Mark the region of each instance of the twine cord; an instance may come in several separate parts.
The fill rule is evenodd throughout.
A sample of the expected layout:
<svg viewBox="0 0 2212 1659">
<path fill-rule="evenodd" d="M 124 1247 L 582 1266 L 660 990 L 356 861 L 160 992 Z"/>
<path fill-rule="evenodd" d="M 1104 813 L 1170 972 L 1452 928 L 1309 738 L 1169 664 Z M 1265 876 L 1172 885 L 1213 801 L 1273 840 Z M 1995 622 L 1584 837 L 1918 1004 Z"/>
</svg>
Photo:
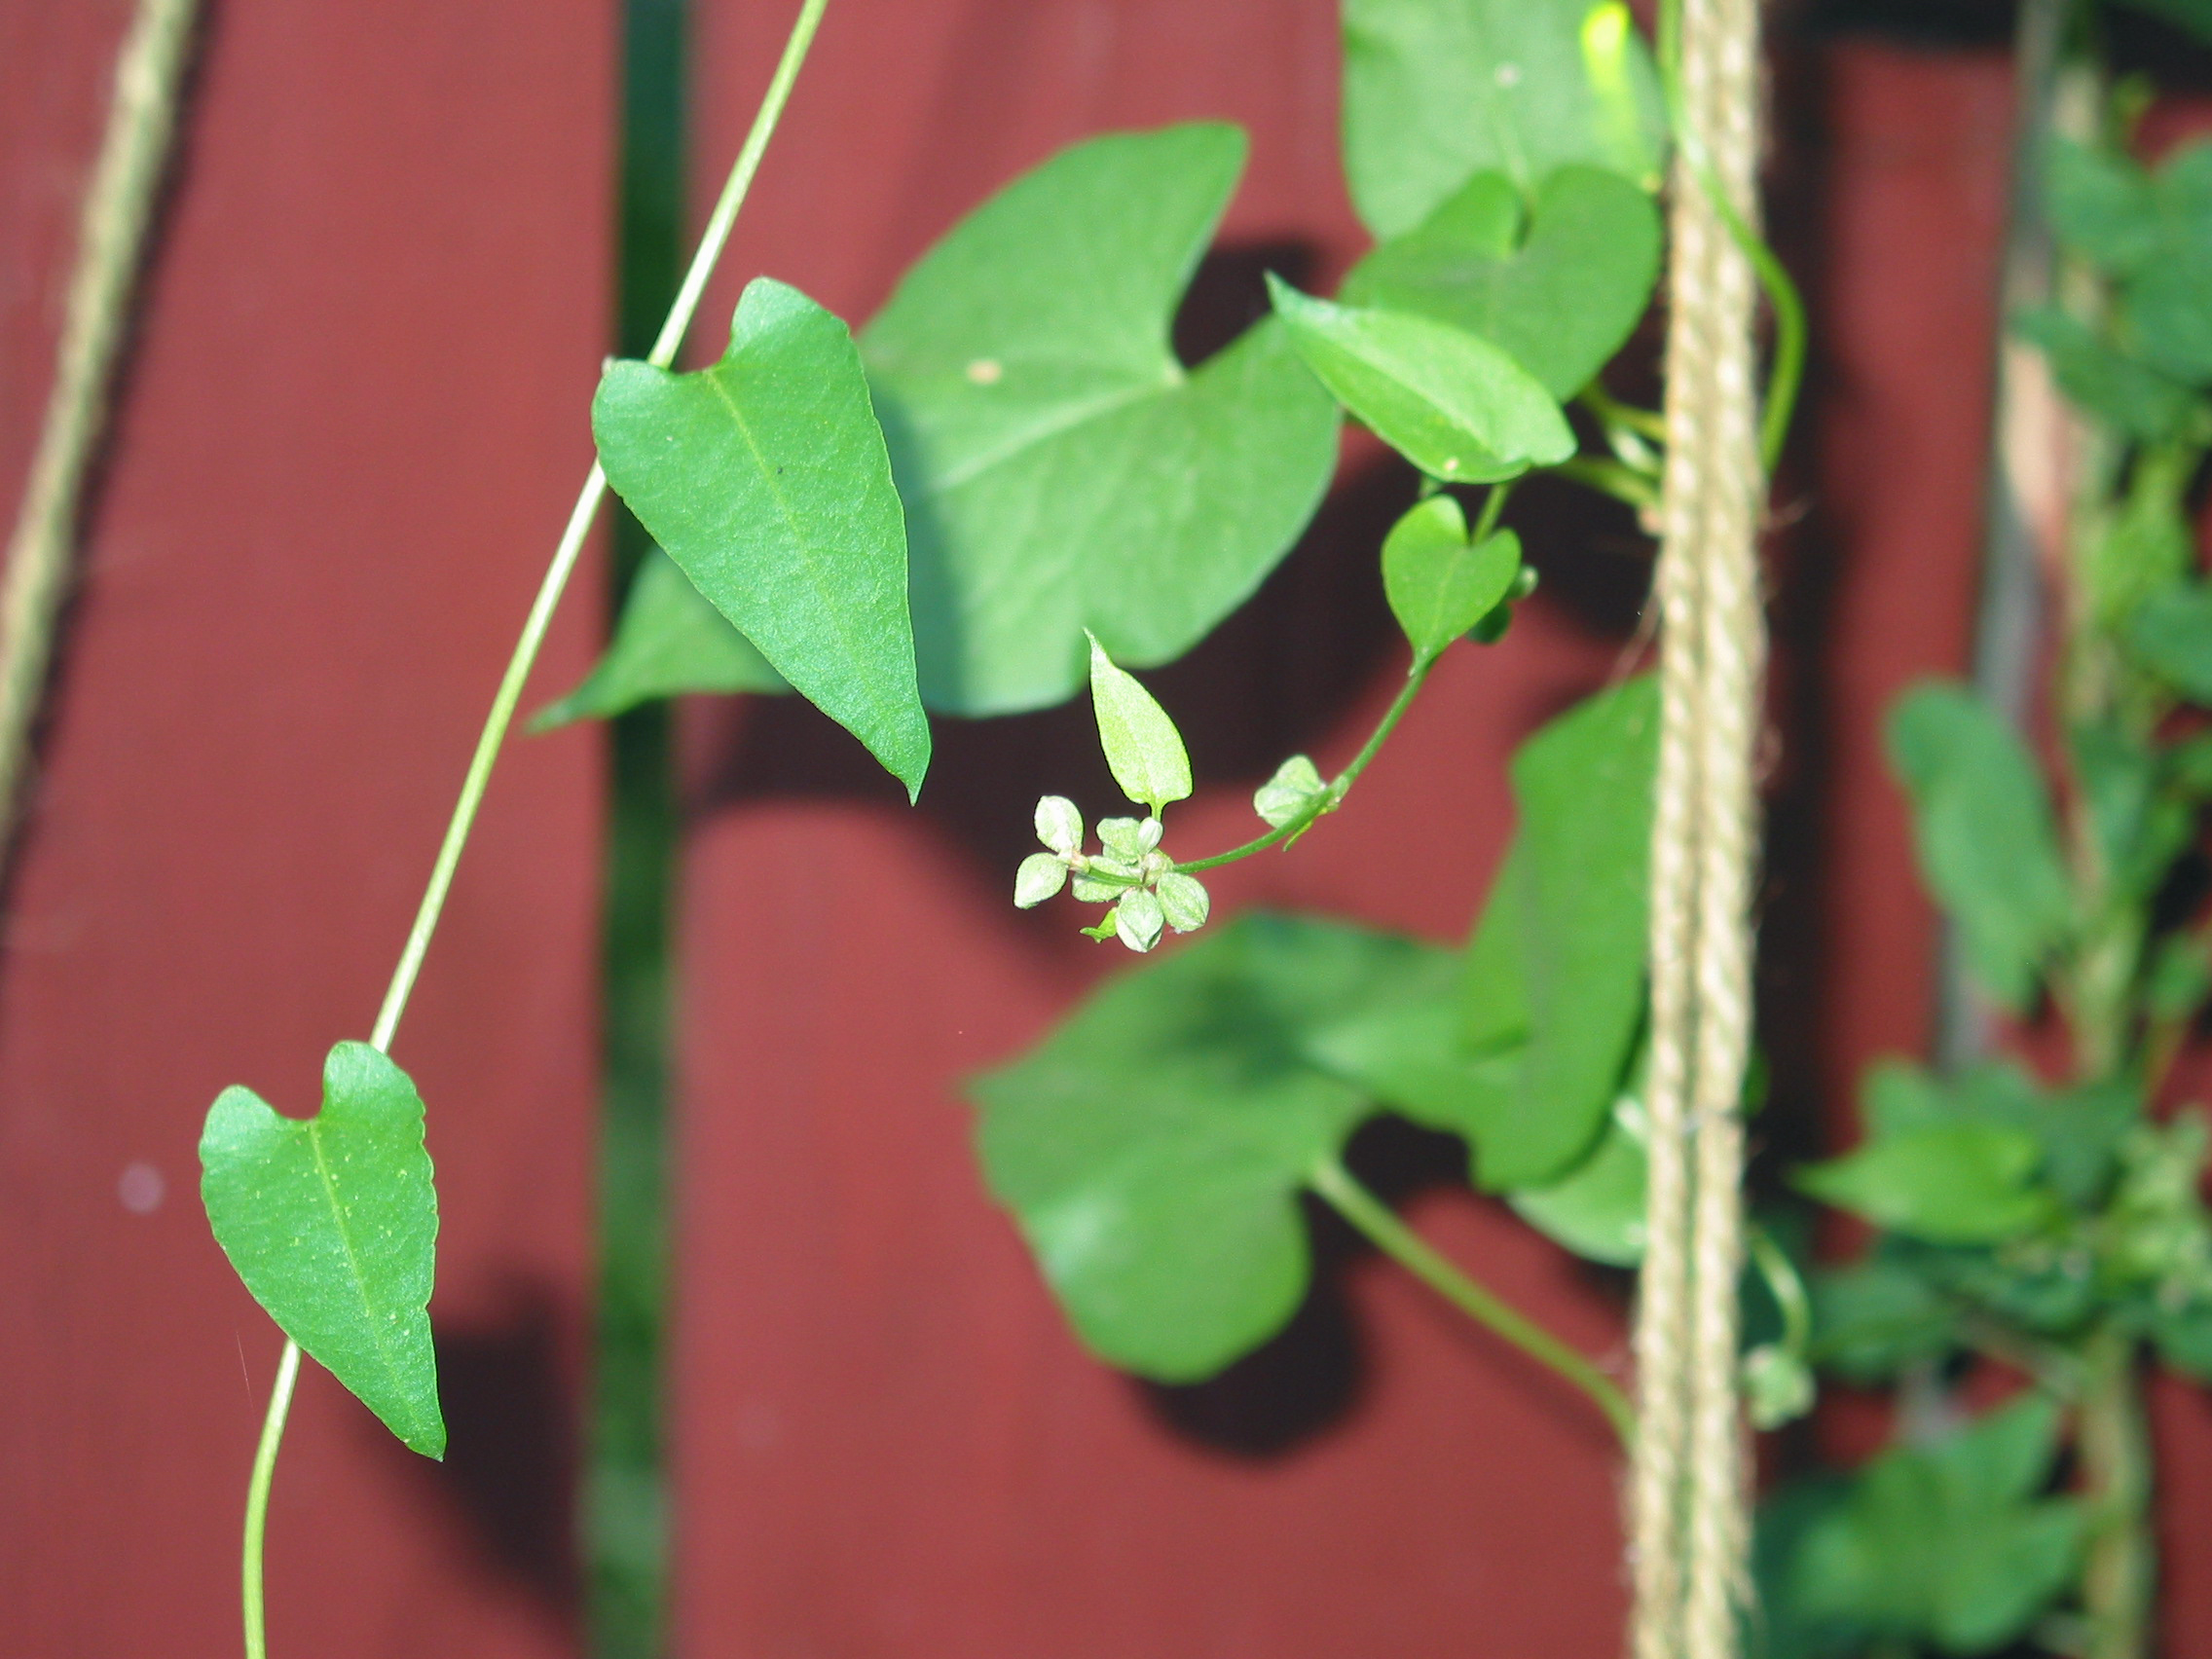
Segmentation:
<svg viewBox="0 0 2212 1659">
<path fill-rule="evenodd" d="M 1660 753 L 1651 864 L 1651 1180 L 1637 1332 L 1641 1437 L 1630 1491 L 1635 1659 L 1734 1659 L 1748 1588 L 1748 1450 L 1739 1395 L 1737 1287 L 1743 1257 L 1741 1097 L 1752 1019 L 1751 907 L 1758 832 L 1753 760 L 1765 653 L 1755 545 L 1765 476 L 1752 333 L 1760 281 L 1740 231 L 1755 221 L 1757 0 L 1684 0 L 1672 47 L 1682 130 L 1672 188 L 1666 378 L 1668 439 L 1657 595 L 1662 636 Z"/>
<path fill-rule="evenodd" d="M 53 656 L 55 638 L 69 583 L 85 480 L 107 424 L 109 387 L 124 340 L 156 196 L 166 167 L 199 0 L 142 0 L 118 55 L 114 94 L 97 160 L 83 202 L 77 258 L 67 294 L 53 385 L 0 580 L 0 848 L 18 821 L 34 726 Z"/>
</svg>

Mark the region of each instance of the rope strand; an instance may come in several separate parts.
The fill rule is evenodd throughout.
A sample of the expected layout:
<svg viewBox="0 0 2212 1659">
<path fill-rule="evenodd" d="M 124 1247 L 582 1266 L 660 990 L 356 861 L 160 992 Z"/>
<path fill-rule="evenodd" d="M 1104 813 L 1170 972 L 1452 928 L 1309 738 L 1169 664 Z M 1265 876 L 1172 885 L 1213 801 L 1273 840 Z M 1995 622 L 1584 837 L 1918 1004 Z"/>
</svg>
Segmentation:
<svg viewBox="0 0 2212 1659">
<path fill-rule="evenodd" d="M 0 853 L 17 823 L 32 732 L 51 663 L 55 634 L 67 589 L 85 479 L 106 424 L 108 387 L 127 330 L 133 287 L 168 150 L 198 0 L 141 0 L 118 56 L 113 98 L 98 159 L 83 203 L 77 259 L 67 296 L 53 387 L 8 551 L 0 599 Z"/>
<path fill-rule="evenodd" d="M 1727 219 L 1755 220 L 1757 0 L 1686 0 L 1681 18 L 1677 113 L 1685 142 L 1676 161 L 1672 205 L 1667 368 L 1668 447 L 1658 595 L 1662 629 L 1661 751 L 1652 855 L 1651 1173 L 1637 1345 L 1641 1420 L 1632 1497 L 1636 1659 L 1734 1659 L 1748 1585 L 1748 1451 L 1739 1400 L 1737 1287 L 1743 1255 L 1741 1092 L 1752 1022 L 1751 907 L 1757 830 L 1753 759 L 1765 652 L 1754 540 L 1763 487 L 1751 333 L 1757 277 Z"/>
</svg>

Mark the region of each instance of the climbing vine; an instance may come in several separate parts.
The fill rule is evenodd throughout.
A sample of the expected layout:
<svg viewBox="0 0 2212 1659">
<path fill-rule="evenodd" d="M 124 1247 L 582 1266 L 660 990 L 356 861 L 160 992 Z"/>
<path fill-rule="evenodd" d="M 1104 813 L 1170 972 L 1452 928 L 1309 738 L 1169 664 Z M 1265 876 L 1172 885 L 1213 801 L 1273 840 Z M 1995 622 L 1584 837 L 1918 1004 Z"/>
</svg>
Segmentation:
<svg viewBox="0 0 2212 1659">
<path fill-rule="evenodd" d="M 1215 122 L 1091 137 L 1012 182 L 941 238 L 860 332 L 771 276 L 746 286 L 721 358 L 690 374 L 672 367 L 826 8 L 807 0 L 665 327 L 645 359 L 608 364 L 590 412 L 598 454 L 501 683 L 370 1040 L 331 1049 L 317 1116 L 289 1119 L 243 1088 L 214 1102 L 201 1142 L 209 1223 L 287 1343 L 251 1480 L 243 1559 L 246 1651 L 260 1659 L 266 1502 L 302 1354 L 328 1369 L 418 1453 L 445 1449 L 428 1319 L 437 1220 L 424 1102 L 389 1051 L 540 642 L 609 489 L 654 538 L 602 662 L 538 723 L 596 718 L 683 690 L 802 694 L 918 794 L 936 716 L 988 718 L 1088 695 L 1122 807 L 1043 793 L 1014 903 L 1084 907 L 1084 932 L 1139 956 L 1032 1051 L 974 1082 L 980 1161 L 1082 1342 L 1105 1361 L 1167 1382 L 1210 1377 L 1283 1328 L 1312 1273 L 1301 1199 L 1322 1202 L 1454 1307 L 1561 1378 L 1613 1427 L 1629 1461 L 1639 1659 L 1726 1659 L 1749 1630 L 1772 1652 L 1989 1651 L 2023 1637 L 2106 1659 L 2148 1651 L 2152 1575 L 2139 1359 L 2212 1371 L 2212 1226 L 2195 1193 L 2212 1130 L 2150 1110 L 2212 972 L 2185 877 L 2212 778 L 2212 592 L 2195 578 L 2184 508 L 2212 438 L 2212 324 L 2198 272 L 2212 248 L 2212 149 L 2143 166 L 2128 154 L 2133 94 L 2102 85 L 2095 130 L 2048 155 L 2051 210 L 2070 273 L 2057 305 L 2019 318 L 2083 424 L 2057 704 L 2057 793 L 2018 733 L 1959 688 L 1916 692 L 1891 725 L 1929 877 L 1990 997 L 2025 1015 L 2046 995 L 2074 1042 L 2074 1074 L 2055 1086 L 1996 1060 L 1947 1076 L 1889 1067 L 1871 1083 L 1868 1145 L 1797 1173 L 1796 1188 L 1879 1229 L 1869 1255 L 1807 1281 L 1788 1217 L 1742 1212 L 1743 1117 L 1759 1103 L 1749 998 L 1761 636 L 1755 535 L 1803 357 L 1802 312 L 1757 230 L 1757 7 L 1750 0 L 1663 5 L 1653 51 L 1615 0 L 1346 0 L 1345 174 L 1373 245 L 1331 296 L 1270 277 L 1266 314 L 1200 364 L 1176 359 L 1169 324 L 1243 170 L 1245 135 Z M 1448 651 L 1502 648 L 1534 582 L 1509 500 L 1539 473 L 1628 502 L 1658 530 L 1659 671 L 1622 676 L 1532 735 L 1511 764 L 1517 830 L 1459 948 L 1310 915 L 1215 916 L 1203 875 L 1326 829 Z M 1167 813 L 1198 785 L 1176 722 L 1139 676 L 1187 652 L 1255 591 L 1313 518 L 1349 417 L 1412 467 L 1419 495 L 1375 550 L 1378 580 L 1407 645 L 1400 694 L 1342 771 L 1291 755 L 1255 794 L 1253 838 L 1221 851 L 1171 841 Z M 1346 1163 L 1347 1139 L 1385 1113 L 1459 1137 L 1470 1183 L 1579 1256 L 1642 1272 L 1635 1391 L 1419 1239 Z M 1783 1492 L 1759 1532 L 1766 1612 L 1749 1623 L 1746 1415 L 1769 1428 L 1811 1408 L 1812 1363 L 1937 1394 L 1977 1355 L 2025 1373 L 2032 1390 L 1970 1426 L 1907 1437 L 1861 1472 Z M 1639 409 L 1606 384 L 1666 272 L 1666 407 Z M 1762 288 L 1774 328 L 1762 400 L 1753 341 Z M 2056 1456 L 2071 1442 L 2084 1491 L 2055 1491 Z"/>
</svg>

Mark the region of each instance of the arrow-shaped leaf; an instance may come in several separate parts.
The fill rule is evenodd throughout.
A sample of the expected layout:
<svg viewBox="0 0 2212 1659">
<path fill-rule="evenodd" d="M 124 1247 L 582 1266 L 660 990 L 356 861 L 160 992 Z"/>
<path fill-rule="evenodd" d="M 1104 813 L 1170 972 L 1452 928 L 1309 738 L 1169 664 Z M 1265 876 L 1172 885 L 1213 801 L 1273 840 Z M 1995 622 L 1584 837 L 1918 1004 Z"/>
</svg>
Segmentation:
<svg viewBox="0 0 2212 1659">
<path fill-rule="evenodd" d="M 1275 325 L 1264 322 L 1196 369 L 1185 370 L 1169 345 L 1172 314 L 1236 182 L 1246 144 L 1235 127 L 1197 124 L 1098 138 L 1062 152 L 984 203 L 915 265 L 861 343 L 893 455 L 912 539 L 914 610 L 924 698 L 934 710 L 984 716 L 1056 704 L 1082 685 L 1088 627 L 1124 665 L 1148 668 L 1179 656 L 1254 591 L 1311 517 L 1337 462 L 1337 414 Z"/>
<path fill-rule="evenodd" d="M 696 374 L 679 374 L 631 360 L 609 364 L 594 402 L 593 427 L 608 481 L 697 588 L 792 685 L 854 733 L 915 795 L 929 762 L 930 734 L 917 692 L 913 636 L 908 614 L 905 530 L 885 449 L 853 342 L 843 322 L 796 290 L 762 276 L 748 286 L 734 316 L 730 349 L 720 362 Z"/>
<path fill-rule="evenodd" d="M 410 1079 L 380 1052 L 361 1043 L 340 1043 L 325 1060 L 321 1113 L 306 1121 L 282 1117 L 250 1090 L 235 1087 L 222 1092 L 208 1112 L 201 1144 L 203 1202 L 216 1237 L 250 1293 L 301 1348 L 325 1366 L 414 1451 L 442 1458 L 446 1445 L 426 1306 L 432 1289 L 437 1213 L 431 1164 L 424 1145 L 424 1106 Z"/>
</svg>

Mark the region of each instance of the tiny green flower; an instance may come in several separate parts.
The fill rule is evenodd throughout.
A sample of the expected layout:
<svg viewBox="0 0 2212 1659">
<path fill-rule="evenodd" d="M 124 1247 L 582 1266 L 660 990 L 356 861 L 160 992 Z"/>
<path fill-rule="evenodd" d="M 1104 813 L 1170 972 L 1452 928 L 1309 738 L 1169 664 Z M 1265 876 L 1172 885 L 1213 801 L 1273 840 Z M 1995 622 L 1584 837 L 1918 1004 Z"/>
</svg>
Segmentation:
<svg viewBox="0 0 2212 1659">
<path fill-rule="evenodd" d="M 1070 855 L 1080 851 L 1084 829 L 1082 817 L 1073 802 L 1064 796 L 1047 795 L 1038 800 L 1035 817 L 1036 830 L 1041 843 L 1055 854 Z"/>
<path fill-rule="evenodd" d="M 1069 874 L 1067 863 L 1052 853 L 1038 853 L 1025 858 L 1017 869 L 1014 900 L 1018 908 L 1030 908 L 1055 896 L 1066 882 Z"/>
<path fill-rule="evenodd" d="M 1125 946 L 1139 953 L 1149 952 L 1160 940 L 1165 921 L 1161 900 L 1149 890 L 1140 888 L 1126 893 L 1116 907 L 1114 918 L 1117 935 Z"/>
<path fill-rule="evenodd" d="M 1156 888 L 1158 900 L 1167 925 L 1179 933 L 1191 933 L 1203 926 L 1210 912 L 1210 898 L 1204 887 L 1196 877 L 1170 870 L 1159 875 Z"/>
</svg>

